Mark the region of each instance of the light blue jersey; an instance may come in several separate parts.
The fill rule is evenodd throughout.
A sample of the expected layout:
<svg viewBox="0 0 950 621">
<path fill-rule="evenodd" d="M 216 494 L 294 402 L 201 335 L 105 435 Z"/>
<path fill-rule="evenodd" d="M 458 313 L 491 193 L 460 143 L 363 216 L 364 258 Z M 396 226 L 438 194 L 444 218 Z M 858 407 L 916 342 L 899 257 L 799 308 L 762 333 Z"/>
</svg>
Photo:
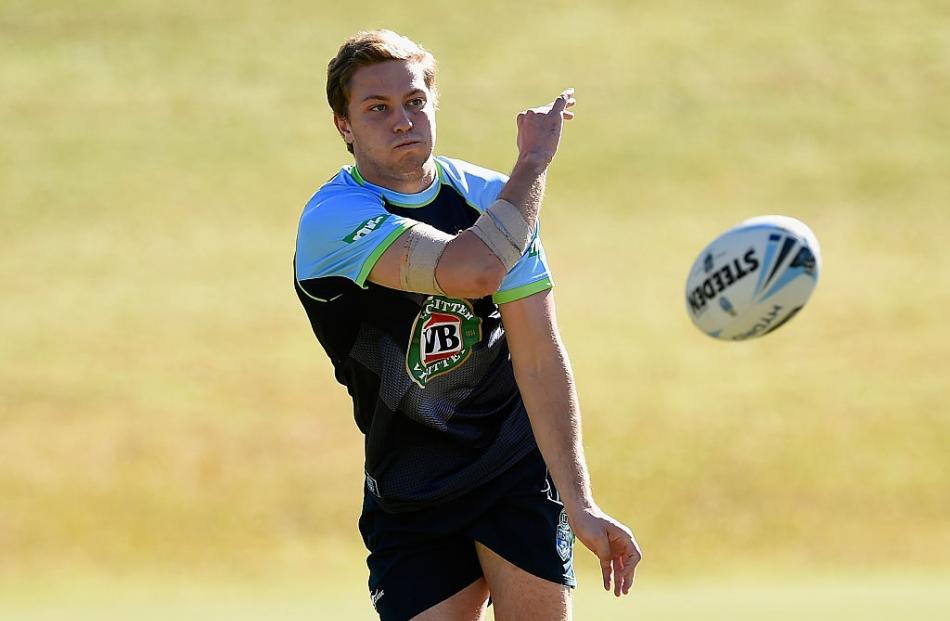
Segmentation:
<svg viewBox="0 0 950 621">
<path fill-rule="evenodd" d="M 345 167 L 311 198 L 301 218 L 296 247 L 295 269 L 296 289 L 316 335 L 334 365 L 336 378 L 353 396 L 355 421 L 366 437 L 366 489 L 387 512 L 411 510 L 450 500 L 497 476 L 537 447 L 516 382 L 498 305 L 512 302 L 553 287 L 542 244 L 536 233 L 528 249 L 506 276 L 496 294 L 473 301 L 393 290 L 367 281 L 371 270 L 385 250 L 407 230 L 421 221 L 452 235 L 468 228 L 496 199 L 507 179 L 504 175 L 457 160 L 440 157 L 436 159 L 438 176 L 431 186 L 416 194 L 401 194 L 366 182 L 354 166 Z"/>
</svg>

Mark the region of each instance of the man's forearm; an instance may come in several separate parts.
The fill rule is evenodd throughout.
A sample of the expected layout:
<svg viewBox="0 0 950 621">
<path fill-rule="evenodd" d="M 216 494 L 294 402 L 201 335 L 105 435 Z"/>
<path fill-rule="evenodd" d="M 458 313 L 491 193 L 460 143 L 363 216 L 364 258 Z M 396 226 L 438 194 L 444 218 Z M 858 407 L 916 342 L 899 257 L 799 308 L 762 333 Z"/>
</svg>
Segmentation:
<svg viewBox="0 0 950 621">
<path fill-rule="evenodd" d="M 499 194 L 498 198 L 507 201 L 517 207 L 528 226 L 533 231 L 536 227 L 545 187 L 547 165 L 529 158 L 519 158 L 514 167 L 508 181 Z"/>
<path fill-rule="evenodd" d="M 566 508 L 570 514 L 594 505 L 582 442 L 580 412 L 570 364 L 563 346 L 558 339 L 546 354 L 535 358 L 536 363 L 527 369 L 524 365 L 515 365 L 516 379 L 525 404 L 536 440 Z"/>
<path fill-rule="evenodd" d="M 497 201 L 487 208 L 470 229 L 500 261 L 506 273 L 517 263 L 531 242 L 537 229 L 538 215 L 543 197 L 546 171 L 556 154 L 560 141 L 564 121 L 573 118 L 574 114 L 567 109 L 576 103 L 573 89 L 566 89 L 550 104 L 522 111 L 517 117 L 518 132 L 517 141 L 519 155 L 508 181 L 499 194 Z"/>
</svg>

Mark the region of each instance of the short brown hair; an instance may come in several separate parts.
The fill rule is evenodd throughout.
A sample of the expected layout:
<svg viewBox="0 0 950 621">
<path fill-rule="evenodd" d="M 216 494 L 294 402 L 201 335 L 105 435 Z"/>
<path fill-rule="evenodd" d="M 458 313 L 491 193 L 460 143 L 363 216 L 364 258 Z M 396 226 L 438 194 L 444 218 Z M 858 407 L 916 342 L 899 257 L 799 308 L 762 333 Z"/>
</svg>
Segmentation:
<svg viewBox="0 0 950 621">
<path fill-rule="evenodd" d="M 416 43 L 406 37 L 389 30 L 360 31 L 349 38 L 341 45 L 336 56 L 329 62 L 326 87 L 328 103 L 335 114 L 346 119 L 349 100 L 349 84 L 352 77 L 360 67 L 393 60 L 409 61 L 420 64 L 423 68 L 425 84 L 432 93 L 434 98 L 437 97 L 435 84 L 436 62 L 432 54 Z"/>
<path fill-rule="evenodd" d="M 432 94 L 433 105 L 438 101 L 438 93 L 435 87 L 435 57 L 415 41 L 389 30 L 371 30 L 367 32 L 359 32 L 343 42 L 327 68 L 327 99 L 334 114 L 347 119 L 347 107 L 350 102 L 350 80 L 358 68 L 393 60 L 407 60 L 421 65 L 426 86 Z M 346 150 L 353 153 L 353 145 L 346 144 Z"/>
</svg>

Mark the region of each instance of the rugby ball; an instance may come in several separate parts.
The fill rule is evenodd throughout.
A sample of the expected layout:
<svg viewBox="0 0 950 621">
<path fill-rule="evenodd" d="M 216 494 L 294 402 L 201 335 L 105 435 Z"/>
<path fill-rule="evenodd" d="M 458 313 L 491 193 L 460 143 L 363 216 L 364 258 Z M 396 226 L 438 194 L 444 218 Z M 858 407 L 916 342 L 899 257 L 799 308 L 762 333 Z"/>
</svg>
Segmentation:
<svg viewBox="0 0 950 621">
<path fill-rule="evenodd" d="M 712 241 L 697 257 L 689 273 L 686 286 L 686 308 L 693 323 L 707 335 L 721 340 L 740 341 L 768 334 L 786 323 L 803 308 L 816 286 L 821 268 L 819 243 L 813 232 L 801 221 L 786 216 L 770 215 L 749 219 L 727 230 Z"/>
</svg>

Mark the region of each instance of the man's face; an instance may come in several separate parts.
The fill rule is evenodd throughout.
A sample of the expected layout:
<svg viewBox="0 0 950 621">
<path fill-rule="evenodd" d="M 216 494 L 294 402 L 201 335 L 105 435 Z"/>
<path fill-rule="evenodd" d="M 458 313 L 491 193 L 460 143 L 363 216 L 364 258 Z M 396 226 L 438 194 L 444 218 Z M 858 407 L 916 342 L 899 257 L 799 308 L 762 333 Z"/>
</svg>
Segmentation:
<svg viewBox="0 0 950 621">
<path fill-rule="evenodd" d="M 352 144 L 357 165 L 362 175 L 370 182 L 401 191 L 422 178 L 425 166 L 431 157 L 435 140 L 435 103 L 431 92 L 425 84 L 423 70 L 419 64 L 405 61 L 387 61 L 359 68 L 351 78 L 348 118 L 334 117 L 335 124 L 347 143 Z"/>
</svg>

